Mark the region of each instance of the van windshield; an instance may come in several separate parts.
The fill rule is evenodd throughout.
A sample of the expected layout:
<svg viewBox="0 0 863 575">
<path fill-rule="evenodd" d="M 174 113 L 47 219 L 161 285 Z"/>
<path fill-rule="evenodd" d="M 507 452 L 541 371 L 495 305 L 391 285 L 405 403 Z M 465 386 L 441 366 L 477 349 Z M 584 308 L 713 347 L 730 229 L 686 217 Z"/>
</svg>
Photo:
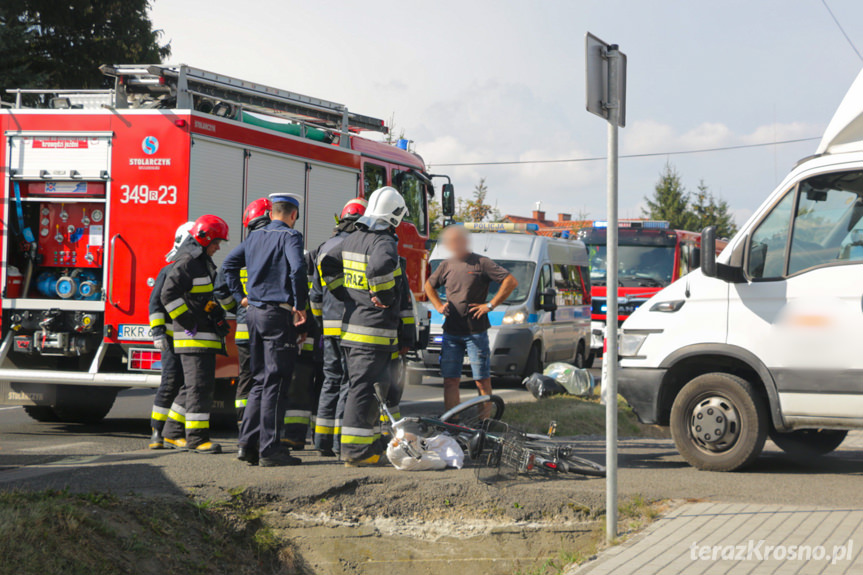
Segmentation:
<svg viewBox="0 0 863 575">
<path fill-rule="evenodd" d="M 619 245 L 619 254 L 618 279 L 621 287 L 664 287 L 670 284 L 674 274 L 675 246 L 635 245 Z M 607 273 L 607 252 L 606 245 L 589 245 L 590 273 L 592 286 L 605 286 Z"/>
<path fill-rule="evenodd" d="M 501 266 L 511 273 L 518 282 L 518 286 L 503 304 L 513 304 L 520 303 L 526 300 L 530 292 L 536 267 L 535 262 L 500 260 L 494 262 Z M 485 302 L 489 302 L 497 293 L 500 286 L 500 282 L 490 282 L 488 296 Z M 437 269 L 442 260 L 432 260 L 430 263 L 432 274 Z M 442 301 L 446 301 L 445 287 L 441 286 L 438 290 L 438 294 Z"/>
</svg>

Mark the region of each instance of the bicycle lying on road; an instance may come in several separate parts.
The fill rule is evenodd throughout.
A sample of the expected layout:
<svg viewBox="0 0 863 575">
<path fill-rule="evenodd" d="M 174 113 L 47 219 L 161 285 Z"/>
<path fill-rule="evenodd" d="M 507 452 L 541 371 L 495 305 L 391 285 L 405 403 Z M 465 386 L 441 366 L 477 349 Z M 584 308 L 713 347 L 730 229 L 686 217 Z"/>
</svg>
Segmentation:
<svg viewBox="0 0 863 575">
<path fill-rule="evenodd" d="M 449 435 L 457 441 L 465 453 L 485 470 L 494 470 L 499 475 L 518 475 L 534 473 L 548 475 L 560 473 L 570 473 L 596 477 L 606 477 L 605 466 L 576 455 L 577 447 L 572 441 L 556 439 L 549 435 L 529 434 L 516 430 L 500 420 L 505 408 L 504 400 L 497 395 L 480 396 L 464 402 L 451 409 L 438 418 L 424 417 L 405 417 L 398 420 L 394 419 L 383 398 L 380 387 L 376 384 L 374 389 L 386 423 L 390 427 L 392 436 L 410 457 L 420 460 L 424 452 L 415 443 L 414 438 L 426 438 L 442 433 Z"/>
</svg>

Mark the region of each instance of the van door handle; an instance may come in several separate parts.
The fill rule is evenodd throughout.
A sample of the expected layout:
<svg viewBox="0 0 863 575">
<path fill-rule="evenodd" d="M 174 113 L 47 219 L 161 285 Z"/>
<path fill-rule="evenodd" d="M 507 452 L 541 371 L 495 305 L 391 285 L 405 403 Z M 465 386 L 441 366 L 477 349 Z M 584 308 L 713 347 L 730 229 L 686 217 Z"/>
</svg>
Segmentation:
<svg viewBox="0 0 863 575">
<path fill-rule="evenodd" d="M 113 297 L 115 268 L 115 256 L 116 252 L 115 248 L 117 239 L 122 236 L 118 233 L 111 238 L 110 243 L 110 248 L 111 252 L 110 259 L 110 268 L 108 302 L 115 307 L 119 307 L 119 302 L 114 302 Z"/>
</svg>

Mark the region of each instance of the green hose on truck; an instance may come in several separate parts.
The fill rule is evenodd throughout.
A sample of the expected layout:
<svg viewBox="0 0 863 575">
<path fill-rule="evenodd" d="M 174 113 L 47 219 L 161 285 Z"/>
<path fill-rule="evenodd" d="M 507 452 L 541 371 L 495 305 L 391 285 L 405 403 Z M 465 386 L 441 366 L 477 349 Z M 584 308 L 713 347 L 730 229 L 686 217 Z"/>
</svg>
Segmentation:
<svg viewBox="0 0 863 575">
<path fill-rule="evenodd" d="M 246 112 L 242 112 L 242 122 L 287 134 L 302 137 L 302 127 L 300 123 L 270 121 Z M 320 129 L 305 127 L 305 138 L 324 143 L 330 143 L 332 139 L 331 135 L 327 132 Z"/>
</svg>

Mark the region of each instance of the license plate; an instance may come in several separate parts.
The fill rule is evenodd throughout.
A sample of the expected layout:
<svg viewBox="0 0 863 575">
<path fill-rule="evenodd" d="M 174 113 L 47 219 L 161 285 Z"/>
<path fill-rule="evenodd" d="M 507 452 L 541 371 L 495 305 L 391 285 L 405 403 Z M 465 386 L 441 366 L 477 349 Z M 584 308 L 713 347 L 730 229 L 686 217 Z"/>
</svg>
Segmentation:
<svg viewBox="0 0 863 575">
<path fill-rule="evenodd" d="M 119 327 L 118 339 L 130 341 L 151 341 L 152 339 L 150 335 L 150 329 L 149 325 L 121 324 Z"/>
</svg>

